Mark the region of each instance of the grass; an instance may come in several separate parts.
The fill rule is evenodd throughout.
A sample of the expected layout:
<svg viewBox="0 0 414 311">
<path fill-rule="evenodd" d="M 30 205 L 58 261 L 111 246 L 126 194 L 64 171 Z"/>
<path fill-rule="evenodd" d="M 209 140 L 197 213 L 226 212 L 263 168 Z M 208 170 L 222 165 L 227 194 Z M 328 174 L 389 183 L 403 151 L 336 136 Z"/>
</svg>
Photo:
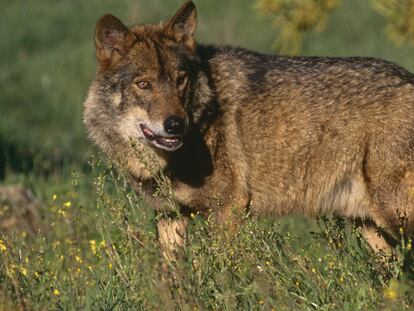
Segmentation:
<svg viewBox="0 0 414 311">
<path fill-rule="evenodd" d="M 256 220 L 248 218 L 240 233 L 233 238 L 211 233 L 209 221 L 195 215 L 190 228 L 190 243 L 177 263 L 165 262 L 156 243 L 154 227 L 155 217 L 151 208 L 128 188 L 123 177 L 100 159 L 87 141 L 81 122 L 82 102 L 95 69 L 92 39 L 96 19 L 103 13 L 112 12 L 128 23 L 157 21 L 173 14 L 182 1 L 125 1 L 60 1 L 44 0 L 35 2 L 0 0 L 2 15 L 0 22 L 0 90 L 2 96 L 0 122 L 0 177 L 4 184 L 23 184 L 34 192 L 39 204 L 41 231 L 35 235 L 18 229 L 0 234 L 0 310 L 20 309 L 33 310 L 53 309 L 110 310 L 195 310 L 338 310 L 409 310 L 414 308 L 414 276 L 410 262 L 410 245 L 404 242 L 400 248 L 400 260 L 389 260 L 373 255 L 352 223 L 337 219 L 306 220 L 298 217 L 293 218 Z M 331 16 L 326 32 L 305 36 L 303 54 L 344 56 L 357 55 L 384 57 L 414 71 L 413 46 L 394 47 L 384 32 L 385 21 L 369 7 L 369 2 L 353 0 L 347 2 Z M 270 27 L 270 20 L 257 14 L 251 1 L 200 0 L 196 2 L 199 12 L 198 41 L 238 45 L 269 53 L 277 31 Z M 0 219 L 5 208 L 0 205 Z"/>
<path fill-rule="evenodd" d="M 195 215 L 190 230 L 190 242 L 181 258 L 175 264 L 165 261 L 156 243 L 154 227 L 155 218 L 151 208 L 125 186 L 124 177 L 99 161 L 95 161 L 91 184 L 83 184 L 86 178 L 76 173 L 71 177 L 71 183 L 51 191 L 47 184 L 38 186 L 47 192 L 44 198 L 43 217 L 47 222 L 39 234 L 33 235 L 18 233 L 2 237 L 0 256 L 0 293 L 7 309 L 18 308 L 38 309 L 169 310 L 173 308 L 185 310 L 269 310 L 273 309 L 298 310 L 316 309 L 321 310 L 377 310 L 382 307 L 393 311 L 413 308 L 413 288 L 408 274 L 403 274 L 402 262 L 388 261 L 372 254 L 360 237 L 360 232 L 351 224 L 339 219 L 328 218 L 308 223 L 308 229 L 313 227 L 312 234 L 305 238 L 298 229 L 286 229 L 290 224 L 248 219 L 237 236 L 230 238 L 211 232 L 209 221 Z M 91 200 L 95 202 L 93 208 L 86 206 Z M 400 251 L 408 253 L 408 247 L 402 247 Z"/>
</svg>

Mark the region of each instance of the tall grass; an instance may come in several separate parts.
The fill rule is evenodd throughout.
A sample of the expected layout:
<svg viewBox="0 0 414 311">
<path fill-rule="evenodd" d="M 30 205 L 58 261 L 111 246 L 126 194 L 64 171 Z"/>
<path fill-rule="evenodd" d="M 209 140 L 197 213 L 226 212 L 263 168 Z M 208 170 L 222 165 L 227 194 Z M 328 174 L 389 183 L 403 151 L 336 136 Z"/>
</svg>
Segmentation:
<svg viewBox="0 0 414 311">
<path fill-rule="evenodd" d="M 407 247 L 401 247 L 400 261 L 374 255 L 362 239 L 358 228 L 342 219 L 326 218 L 310 223 L 313 227 L 312 234 L 305 239 L 298 230 L 285 230 L 281 223 L 248 218 L 238 234 L 230 238 L 211 229 L 211 222 L 194 215 L 190 231 L 190 240 L 181 257 L 172 262 L 165 260 L 156 242 L 154 227 L 155 218 L 152 209 L 126 186 L 124 176 L 118 174 L 108 165 L 94 160 L 93 184 L 82 185 L 83 176 L 73 174 L 72 181 L 63 192 L 49 195 L 43 208 L 45 220 L 42 231 L 34 236 L 20 233 L 0 237 L 0 295 L 5 310 L 19 308 L 25 309 L 154 310 L 308 310 L 376 310 L 385 308 L 389 310 L 408 310 L 414 307 L 413 290 L 409 273 L 403 274 L 404 252 L 408 252 Z M 88 203 L 93 196 L 93 208 L 84 206 L 85 197 L 80 196 L 79 187 L 88 188 Z"/>
</svg>

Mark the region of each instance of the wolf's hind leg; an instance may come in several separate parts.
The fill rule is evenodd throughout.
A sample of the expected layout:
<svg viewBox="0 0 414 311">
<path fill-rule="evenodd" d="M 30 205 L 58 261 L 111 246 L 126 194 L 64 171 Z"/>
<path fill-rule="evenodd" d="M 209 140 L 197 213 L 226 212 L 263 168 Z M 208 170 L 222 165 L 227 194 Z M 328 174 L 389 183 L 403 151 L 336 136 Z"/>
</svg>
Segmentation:
<svg viewBox="0 0 414 311">
<path fill-rule="evenodd" d="M 400 243 L 401 238 L 407 239 L 409 238 L 413 238 L 414 228 L 414 174 L 412 169 L 406 171 L 402 178 L 389 178 L 386 185 L 376 191 L 375 199 L 377 199 L 376 206 L 373 210 L 372 217 L 376 225 L 378 225 L 389 239 L 391 245 L 396 246 Z"/>
<path fill-rule="evenodd" d="M 176 218 L 160 218 L 157 222 L 157 229 L 159 242 L 163 253 L 166 259 L 171 260 L 175 260 L 177 254 L 180 250 L 185 245 L 187 237 L 187 232 L 188 218 L 184 217 Z"/>
</svg>

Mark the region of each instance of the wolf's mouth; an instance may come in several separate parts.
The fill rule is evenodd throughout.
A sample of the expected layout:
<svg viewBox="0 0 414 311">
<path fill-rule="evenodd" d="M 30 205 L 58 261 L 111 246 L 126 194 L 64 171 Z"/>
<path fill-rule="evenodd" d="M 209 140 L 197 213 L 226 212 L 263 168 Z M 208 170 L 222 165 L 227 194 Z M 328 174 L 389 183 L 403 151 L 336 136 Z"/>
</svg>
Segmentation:
<svg viewBox="0 0 414 311">
<path fill-rule="evenodd" d="M 145 138 L 152 144 L 158 148 L 163 149 L 169 151 L 174 151 L 178 149 L 178 148 L 182 146 L 183 142 L 182 136 L 163 136 L 155 134 L 154 132 L 145 125 L 141 123 L 140 128 Z"/>
</svg>

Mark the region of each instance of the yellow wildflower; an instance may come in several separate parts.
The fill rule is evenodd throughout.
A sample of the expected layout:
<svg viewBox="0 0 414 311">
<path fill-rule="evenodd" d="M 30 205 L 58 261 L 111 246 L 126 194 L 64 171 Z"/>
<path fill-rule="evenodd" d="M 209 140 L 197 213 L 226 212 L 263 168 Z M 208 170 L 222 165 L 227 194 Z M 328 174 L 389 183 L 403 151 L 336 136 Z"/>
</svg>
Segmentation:
<svg viewBox="0 0 414 311">
<path fill-rule="evenodd" d="M 397 297 L 398 299 L 398 286 L 399 288 L 398 280 L 397 282 L 394 278 L 393 280 L 391 280 L 387 288 L 385 289 L 384 294 L 385 297 L 390 300 L 395 300 Z"/>
<path fill-rule="evenodd" d="M 58 289 L 54 289 L 53 291 L 53 295 L 58 296 L 61 294 L 59 290 Z"/>
<path fill-rule="evenodd" d="M 112 269 L 113 268 L 112 263 L 109 263 L 108 266 L 109 269 Z"/>
<path fill-rule="evenodd" d="M 56 194 L 53 194 L 52 199 L 54 201 L 56 201 L 58 197 Z"/>
<path fill-rule="evenodd" d="M 22 275 L 23 274 L 25 276 L 27 276 L 27 269 L 24 267 L 20 267 L 20 271 Z"/>
<path fill-rule="evenodd" d="M 397 298 L 397 296 L 398 296 L 396 291 L 390 288 L 388 288 L 385 292 L 385 297 L 388 299 L 393 300 Z"/>
<path fill-rule="evenodd" d="M 64 201 L 63 206 L 69 208 L 71 207 L 71 202 L 69 201 L 65 202 Z"/>
<path fill-rule="evenodd" d="M 7 248 L 5 242 L 2 240 L 0 240 L 0 251 L 6 252 L 7 250 Z"/>
<path fill-rule="evenodd" d="M 90 240 L 89 243 L 93 254 L 96 255 L 97 253 L 97 249 L 96 240 Z"/>
<path fill-rule="evenodd" d="M 409 239 L 407 244 L 406 248 L 409 252 L 412 248 L 412 241 L 413 240 Z"/>
<path fill-rule="evenodd" d="M 75 258 L 77 262 L 82 263 L 82 258 L 76 255 Z"/>
</svg>

